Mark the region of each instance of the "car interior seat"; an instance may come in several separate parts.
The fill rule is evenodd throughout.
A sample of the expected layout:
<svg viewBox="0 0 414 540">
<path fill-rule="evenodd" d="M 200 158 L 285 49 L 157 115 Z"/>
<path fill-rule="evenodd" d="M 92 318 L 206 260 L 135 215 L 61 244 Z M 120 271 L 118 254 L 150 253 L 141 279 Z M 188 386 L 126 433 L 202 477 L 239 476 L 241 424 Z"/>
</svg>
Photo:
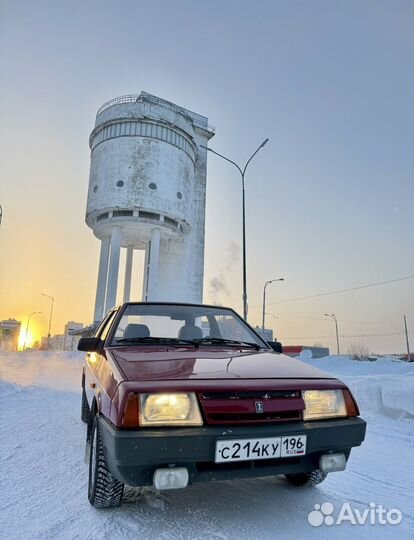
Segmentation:
<svg viewBox="0 0 414 540">
<path fill-rule="evenodd" d="M 148 337 L 150 336 L 150 332 L 148 326 L 143 324 L 133 324 L 131 323 L 126 326 L 124 331 L 123 338 L 143 338 Z"/>
<path fill-rule="evenodd" d="M 178 333 L 178 338 L 181 339 L 188 340 L 199 339 L 203 337 L 203 334 L 201 328 L 197 326 L 193 325 L 186 325 L 182 327 L 181 328 Z"/>
</svg>

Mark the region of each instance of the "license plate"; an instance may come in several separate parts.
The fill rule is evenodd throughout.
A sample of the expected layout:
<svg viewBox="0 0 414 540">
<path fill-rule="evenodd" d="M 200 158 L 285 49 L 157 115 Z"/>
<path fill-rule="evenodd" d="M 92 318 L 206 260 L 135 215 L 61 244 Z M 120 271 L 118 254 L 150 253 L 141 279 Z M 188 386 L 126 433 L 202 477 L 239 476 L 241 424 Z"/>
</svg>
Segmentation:
<svg viewBox="0 0 414 540">
<path fill-rule="evenodd" d="M 252 460 L 283 458 L 306 455 L 306 435 L 293 435 L 291 436 L 285 436 L 268 438 L 228 440 L 220 440 L 216 441 L 215 461 L 217 463 Z"/>
</svg>

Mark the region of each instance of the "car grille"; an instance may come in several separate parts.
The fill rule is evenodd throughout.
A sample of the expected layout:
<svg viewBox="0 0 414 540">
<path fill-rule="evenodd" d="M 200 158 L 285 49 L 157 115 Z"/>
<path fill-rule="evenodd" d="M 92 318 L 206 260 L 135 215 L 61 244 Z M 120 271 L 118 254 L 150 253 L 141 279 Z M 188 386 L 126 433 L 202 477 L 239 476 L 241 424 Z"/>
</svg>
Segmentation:
<svg viewBox="0 0 414 540">
<path fill-rule="evenodd" d="M 275 390 L 261 391 L 244 391 L 238 392 L 232 391 L 202 392 L 198 396 L 208 424 L 248 424 L 271 423 L 301 420 L 303 411 L 305 407 L 300 391 L 294 390 Z"/>
</svg>

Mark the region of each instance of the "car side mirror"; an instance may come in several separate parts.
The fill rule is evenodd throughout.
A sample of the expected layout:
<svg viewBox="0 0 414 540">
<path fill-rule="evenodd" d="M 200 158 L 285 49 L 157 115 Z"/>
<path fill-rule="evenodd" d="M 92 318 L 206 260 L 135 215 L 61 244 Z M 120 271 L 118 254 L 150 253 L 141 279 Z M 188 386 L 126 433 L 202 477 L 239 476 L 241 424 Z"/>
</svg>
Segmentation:
<svg viewBox="0 0 414 540">
<path fill-rule="evenodd" d="M 94 352 L 98 351 L 101 347 L 103 342 L 100 338 L 96 337 L 84 337 L 79 340 L 79 342 L 77 348 L 79 351 L 90 352 Z"/>
<path fill-rule="evenodd" d="M 268 342 L 271 347 L 274 351 L 278 353 L 282 353 L 283 351 L 283 347 L 281 342 L 275 341 L 270 341 Z"/>
</svg>

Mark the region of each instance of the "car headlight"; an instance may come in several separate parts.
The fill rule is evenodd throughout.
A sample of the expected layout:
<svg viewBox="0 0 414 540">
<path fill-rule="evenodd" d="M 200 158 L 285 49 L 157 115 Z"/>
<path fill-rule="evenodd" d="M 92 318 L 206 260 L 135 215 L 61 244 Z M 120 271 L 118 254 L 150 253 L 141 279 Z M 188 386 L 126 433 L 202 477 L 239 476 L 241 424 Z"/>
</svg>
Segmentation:
<svg viewBox="0 0 414 540">
<path fill-rule="evenodd" d="M 140 402 L 139 411 L 139 422 L 141 426 L 165 426 L 172 425 L 199 426 L 203 423 L 196 397 L 194 393 L 175 393 L 171 394 L 163 393 L 157 394 L 140 394 L 139 398 Z"/>
<path fill-rule="evenodd" d="M 305 409 L 303 415 L 303 420 L 309 420 L 340 417 L 347 416 L 347 410 L 342 390 L 338 389 L 339 390 L 307 390 L 302 392 L 302 396 L 305 402 Z"/>
</svg>

